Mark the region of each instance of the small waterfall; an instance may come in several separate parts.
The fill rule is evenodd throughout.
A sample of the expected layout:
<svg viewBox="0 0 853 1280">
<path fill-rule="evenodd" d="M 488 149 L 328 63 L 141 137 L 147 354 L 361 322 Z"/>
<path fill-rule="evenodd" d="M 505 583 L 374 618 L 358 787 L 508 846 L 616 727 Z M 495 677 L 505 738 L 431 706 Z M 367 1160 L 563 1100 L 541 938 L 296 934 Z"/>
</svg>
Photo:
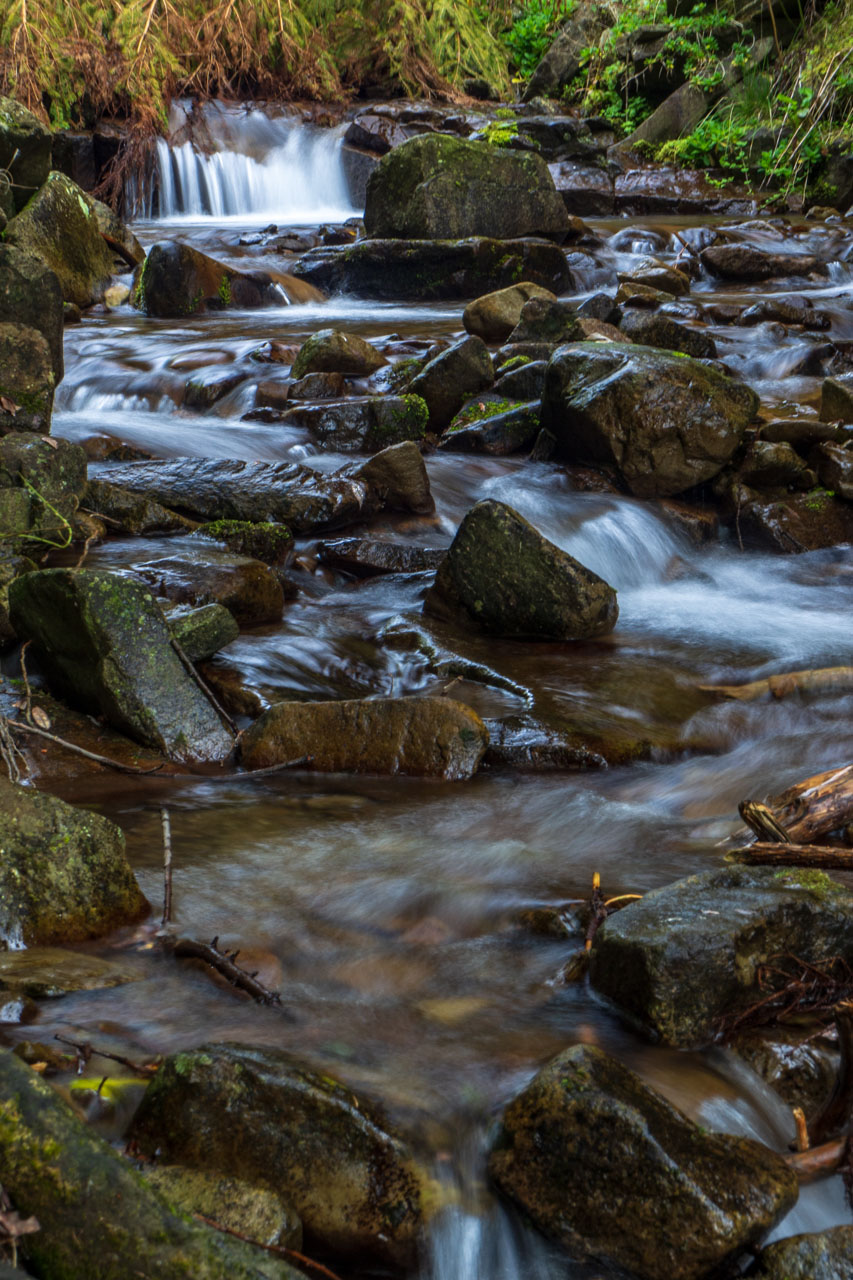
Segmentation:
<svg viewBox="0 0 853 1280">
<path fill-rule="evenodd" d="M 153 191 L 137 205 L 137 216 L 166 220 L 211 218 L 267 221 L 282 225 L 315 224 L 326 221 L 342 221 L 356 213 L 351 203 L 341 157 L 341 129 L 322 128 L 285 114 L 274 116 L 253 107 L 234 107 L 214 102 L 192 112 L 182 103 L 172 104 L 169 137 L 157 140 Z"/>
</svg>

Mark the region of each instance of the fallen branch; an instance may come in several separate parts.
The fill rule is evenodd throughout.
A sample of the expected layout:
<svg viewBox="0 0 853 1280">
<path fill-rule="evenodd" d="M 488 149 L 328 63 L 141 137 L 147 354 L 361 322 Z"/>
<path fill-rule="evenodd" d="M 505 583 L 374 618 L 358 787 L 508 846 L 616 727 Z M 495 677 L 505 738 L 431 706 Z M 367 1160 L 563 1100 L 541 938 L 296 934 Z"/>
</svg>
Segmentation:
<svg viewBox="0 0 853 1280">
<path fill-rule="evenodd" d="M 735 849 L 727 856 L 727 860 L 751 865 L 781 866 L 815 868 L 830 870 L 853 870 L 853 849 L 818 845 L 798 845 L 759 841 L 754 844 Z"/>
<path fill-rule="evenodd" d="M 341 1280 L 336 1274 L 326 1267 L 303 1254 L 284 1246 L 264 1243 L 233 1228 L 224 1225 L 213 1219 L 199 1213 L 194 1213 L 194 1217 L 209 1227 L 255 1246 L 271 1254 L 294 1260 L 303 1265 L 307 1265 L 330 1280 Z"/>
<path fill-rule="evenodd" d="M 838 1171 L 845 1154 L 848 1140 L 845 1135 L 820 1146 L 812 1147 L 804 1152 L 787 1153 L 782 1158 L 795 1172 L 801 1183 L 810 1182 Z"/>
<path fill-rule="evenodd" d="M 122 259 L 131 269 L 135 269 L 138 264 L 133 254 L 117 239 L 101 231 L 101 237 L 111 251 Z M 154 6 L 153 1 L 150 7 L 148 22 L 150 22 Z"/>
<path fill-rule="evenodd" d="M 756 971 L 756 983 L 763 996 L 740 1014 L 723 1017 L 717 1025 L 717 1030 L 724 1042 L 730 1041 L 733 1035 L 745 1027 L 756 1027 L 778 1022 L 791 1015 L 809 1014 L 816 1017 L 822 1015 L 827 1022 L 839 1005 L 853 1001 L 853 969 L 839 956 L 825 960 L 822 967 L 807 962 L 796 956 L 774 956 L 774 961 L 759 966 Z"/>
<path fill-rule="evenodd" d="M 791 842 L 797 844 L 811 844 L 816 842 L 816 838 L 845 825 L 853 819 L 853 763 L 808 778 L 767 801 L 765 806 L 773 820 L 780 826 Z"/>
<path fill-rule="evenodd" d="M 172 915 L 172 854 L 170 817 L 168 809 L 161 808 L 161 819 L 163 838 L 164 860 L 164 901 L 161 928 L 165 929 L 171 921 Z"/>
<path fill-rule="evenodd" d="M 768 806 L 752 801 L 742 801 L 738 807 L 739 814 L 748 827 L 758 836 L 759 840 L 763 837 L 770 843 L 791 844 L 791 837 L 785 829 L 776 819 Z"/>
<path fill-rule="evenodd" d="M 160 764 L 147 768 L 121 763 L 78 746 L 59 736 L 33 726 L 9 719 L 7 723 L 12 727 L 22 732 L 36 735 L 46 739 L 77 755 L 103 765 L 125 773 L 137 775 L 149 775 L 157 772 L 164 766 Z"/>
<path fill-rule="evenodd" d="M 201 943 L 193 939 L 186 938 L 178 939 L 164 938 L 162 945 L 178 958 L 192 958 L 201 960 L 223 976 L 230 985 L 244 991 L 260 1004 L 270 1006 L 281 1006 L 281 995 L 269 989 L 257 979 L 257 973 L 250 973 L 235 963 L 239 952 L 227 953 L 218 950 L 218 936 L 209 944 Z"/>
<path fill-rule="evenodd" d="M 128 1068 L 138 1075 L 152 1075 L 159 1069 L 160 1061 L 141 1064 L 121 1055 L 95 1047 L 89 1042 L 78 1042 L 65 1037 L 57 1033 L 53 1038 L 58 1042 L 75 1050 L 78 1058 L 78 1066 L 77 1073 L 81 1074 L 83 1068 L 94 1055 L 120 1064 Z"/>
<path fill-rule="evenodd" d="M 737 685 L 700 685 L 698 689 L 723 699 L 746 701 L 753 701 L 766 696 L 782 699 L 795 693 L 812 693 L 816 694 L 853 691 L 853 666 L 839 666 L 835 667 L 791 672 Z"/>
</svg>

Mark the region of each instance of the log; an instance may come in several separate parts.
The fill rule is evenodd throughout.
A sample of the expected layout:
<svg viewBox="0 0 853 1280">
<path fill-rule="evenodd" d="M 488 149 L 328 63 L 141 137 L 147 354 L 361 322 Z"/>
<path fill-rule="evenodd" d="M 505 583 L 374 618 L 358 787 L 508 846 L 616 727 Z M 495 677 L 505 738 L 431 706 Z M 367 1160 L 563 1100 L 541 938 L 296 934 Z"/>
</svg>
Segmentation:
<svg viewBox="0 0 853 1280">
<path fill-rule="evenodd" d="M 827 1143 L 811 1148 L 804 1152 L 789 1153 L 783 1157 L 785 1161 L 795 1172 L 801 1183 L 809 1182 L 836 1172 L 843 1160 L 848 1140 L 847 1135 L 843 1135 Z"/>
<path fill-rule="evenodd" d="M 750 865 L 815 868 L 823 870 L 844 870 L 853 871 L 853 849 L 811 844 L 797 845 L 774 842 L 761 841 L 733 850 L 728 856 L 728 860 Z"/>
<path fill-rule="evenodd" d="M 808 778 L 767 801 L 766 807 L 776 824 L 782 828 L 792 843 L 806 845 L 820 843 L 816 838 L 846 825 L 853 820 L 853 763 L 842 766 Z"/>
<path fill-rule="evenodd" d="M 699 689 L 722 699 L 750 701 L 769 696 L 778 700 L 796 693 L 823 694 L 833 692 L 853 692 L 853 666 L 834 667 L 791 672 L 737 685 L 700 685 Z"/>
</svg>

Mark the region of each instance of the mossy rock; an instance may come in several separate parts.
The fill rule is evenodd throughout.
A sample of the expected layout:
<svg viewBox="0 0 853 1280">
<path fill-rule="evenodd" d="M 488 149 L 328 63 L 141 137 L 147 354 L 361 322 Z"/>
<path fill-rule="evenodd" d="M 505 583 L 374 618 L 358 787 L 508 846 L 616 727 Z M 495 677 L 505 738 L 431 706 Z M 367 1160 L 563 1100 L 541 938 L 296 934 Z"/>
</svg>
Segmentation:
<svg viewBox="0 0 853 1280">
<path fill-rule="evenodd" d="M 712 1042 L 724 1018 L 734 1017 L 760 999 L 759 968 L 773 958 L 791 954 L 816 966 L 836 956 L 853 961 L 853 892 L 819 872 L 777 871 L 767 868 L 732 867 L 704 872 L 654 891 L 610 917 L 596 935 L 590 966 L 592 986 L 666 1044 L 685 1047 Z"/>
<path fill-rule="evenodd" d="M 62 286 L 56 274 L 40 257 L 11 244 L 0 243 L 0 323 L 17 325 L 36 330 L 42 334 L 50 350 L 55 385 L 59 383 L 64 373 L 63 344 L 64 319 Z"/>
<path fill-rule="evenodd" d="M 137 269 L 131 297 L 133 306 L 151 316 L 163 318 L 178 318 L 208 311 L 232 308 L 249 309 L 281 303 L 281 295 L 276 290 L 270 277 L 264 272 L 246 273 L 237 271 L 182 242 L 164 241 L 153 245 L 144 263 Z"/>
<path fill-rule="evenodd" d="M 340 452 L 365 452 L 375 454 L 392 445 L 408 441 L 420 442 L 426 434 L 429 417 L 427 405 L 421 396 L 412 393 L 399 396 L 378 396 L 345 399 L 301 406 L 290 411 L 285 420 L 295 422 L 307 429 L 321 446 Z"/>
<path fill-rule="evenodd" d="M 450 239 L 477 236 L 513 238 L 527 235 L 553 237 L 561 242 L 568 230 L 568 216 L 547 166 L 538 155 L 469 142 L 447 134 L 429 134 L 410 139 L 383 157 L 368 179 L 364 221 L 369 238 Z"/>
<path fill-rule="evenodd" d="M 11 432 L 31 432 L 47 435 L 50 431 L 55 385 L 52 356 L 47 342 L 42 334 L 35 329 L 12 323 L 0 323 L 0 434 Z"/>
<path fill-rule="evenodd" d="M 265 1185 L 222 1174 L 211 1174 L 177 1165 L 146 1165 L 141 1169 L 147 1183 L 182 1213 L 198 1215 L 261 1245 L 287 1248 L 298 1251 L 302 1249 L 302 1224 L 295 1210 Z"/>
<path fill-rule="evenodd" d="M 6 242 L 44 261 L 58 278 L 64 300 L 85 308 L 102 298 L 113 271 L 113 257 L 101 234 L 92 199 L 66 175 L 53 171 L 44 184 L 6 229 L 4 237 Z"/>
<path fill-rule="evenodd" d="M 14 432 L 0 438 L 0 504 L 5 507 L 5 519 L 0 530 L 8 532 L 18 529 L 21 536 L 14 545 L 17 550 L 33 553 L 51 543 L 63 546 L 68 544 L 71 531 L 69 522 L 73 520 L 86 484 L 86 455 L 81 447 L 63 439 L 47 440 L 42 435 L 26 432 Z"/>
<path fill-rule="evenodd" d="M 457 341 L 426 364 L 408 385 L 409 392 L 422 398 L 428 408 L 430 429 L 441 432 L 451 421 L 454 415 L 468 398 L 492 385 L 494 381 L 494 372 L 491 358 L 483 339 L 470 335 Z"/>
<path fill-rule="evenodd" d="M 368 376 L 386 363 L 385 358 L 368 342 L 356 335 L 332 329 L 324 329 L 316 332 L 302 345 L 293 364 L 291 372 L 294 379 L 299 379 L 310 373 L 339 373 L 352 376 Z"/>
<path fill-rule="evenodd" d="M 193 533 L 192 538 L 205 539 L 222 543 L 235 553 L 253 558 L 271 565 L 280 565 L 286 563 L 293 551 L 293 535 L 287 526 L 279 523 L 232 520 L 217 520 L 200 525 Z"/>
<path fill-rule="evenodd" d="M 292 1203 L 302 1220 L 308 1249 L 318 1245 L 346 1257 L 351 1263 L 360 1257 L 398 1265 L 412 1261 L 424 1213 L 425 1177 L 404 1141 L 389 1130 L 380 1112 L 334 1079 L 316 1075 L 288 1054 L 274 1050 L 216 1043 L 168 1057 L 149 1086 L 132 1125 L 132 1136 L 144 1152 L 159 1151 L 163 1159 L 264 1184 Z"/>
<path fill-rule="evenodd" d="M 0 649 L 14 642 L 16 638 L 9 618 L 8 607 L 8 588 L 13 580 L 25 573 L 35 571 L 37 567 L 35 563 L 24 555 L 17 554 L 10 542 L 14 543 L 16 530 L 23 533 L 29 528 L 30 510 L 29 494 L 19 489 L 0 489 Z"/>
<path fill-rule="evenodd" d="M 711 1134 L 694 1124 L 626 1067 L 596 1047 L 578 1045 L 554 1057 L 506 1109 L 489 1158 L 489 1173 L 500 1189 L 547 1235 L 562 1244 L 574 1257 L 612 1262 L 643 1280 L 698 1280 L 734 1264 L 739 1254 L 757 1245 L 798 1199 L 797 1177 L 780 1156 L 751 1139 Z"/>
<path fill-rule="evenodd" d="M 18 785 L 0 776 L 0 946 L 38 946 L 79 941 L 98 936 L 147 914 L 148 908 L 125 857 L 123 835 L 119 828 L 101 816 L 75 807 L 55 798 Z"/>
<path fill-rule="evenodd" d="M 167 611 L 166 616 L 172 635 L 189 661 L 195 664 L 208 659 L 238 638 L 240 629 L 234 616 L 223 604 L 212 602 L 195 608 L 179 605 Z"/>
<path fill-rule="evenodd" d="M 530 448 L 540 431 L 540 401 L 535 401 L 527 404 L 504 401 L 500 401 L 487 406 L 492 411 L 468 421 L 459 421 L 457 425 L 452 425 L 439 444 L 439 450 L 446 452 L 467 452 L 500 456 L 507 456 Z"/>
<path fill-rule="evenodd" d="M 0 1156 L 5 1188 L 22 1217 L 37 1216 L 40 1230 L 17 1241 L 19 1253 L 37 1275 L 65 1280 L 85 1274 L 87 1280 L 125 1280 L 132 1275 L 176 1280 L 304 1280 L 304 1276 L 284 1261 L 200 1224 L 173 1210 L 134 1167 L 91 1129 L 39 1075 L 9 1052 L 0 1053 Z"/>
<path fill-rule="evenodd" d="M 0 102 L 0 168 L 11 176 L 14 207 L 19 211 L 46 181 L 51 167 L 53 136 L 50 130 L 22 104 L 9 97 L 1 97 Z"/>
</svg>

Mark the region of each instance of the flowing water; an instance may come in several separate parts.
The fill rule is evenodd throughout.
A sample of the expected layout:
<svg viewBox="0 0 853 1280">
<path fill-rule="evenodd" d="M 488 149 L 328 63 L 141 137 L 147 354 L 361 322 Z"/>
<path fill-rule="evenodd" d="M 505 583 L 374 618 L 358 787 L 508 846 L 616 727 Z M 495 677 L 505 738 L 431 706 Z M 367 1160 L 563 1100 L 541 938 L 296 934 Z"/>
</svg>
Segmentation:
<svg viewBox="0 0 853 1280">
<path fill-rule="evenodd" d="M 559 976 L 574 941 L 534 936 L 518 925 L 526 908 L 567 905 L 587 897 L 595 870 L 610 893 L 641 892 L 717 863 L 717 843 L 735 829 L 736 804 L 853 757 L 853 698 L 839 696 L 765 704 L 709 704 L 696 685 L 849 662 L 853 580 L 845 550 L 788 557 L 742 553 L 731 540 L 697 549 L 654 504 L 575 490 L 559 465 L 440 454 L 426 459 L 437 507 L 431 519 L 387 518 L 370 533 L 435 547 L 448 544 L 464 511 L 485 494 L 509 501 L 547 535 L 618 588 L 621 613 L 616 633 L 601 642 L 563 646 L 477 640 L 434 627 L 438 640 L 488 673 L 455 681 L 451 691 L 485 715 L 523 714 L 588 732 L 645 737 L 659 745 L 652 761 L 592 772 L 537 774 L 485 769 L 467 784 L 292 774 L 269 777 L 108 779 L 69 783 L 68 798 L 98 807 L 122 824 L 135 870 L 152 903 L 161 897 L 160 805 L 172 811 L 177 927 L 185 934 L 264 949 L 274 955 L 290 1021 L 142 952 L 143 981 L 119 989 L 70 997 L 43 1012 L 44 1032 L 81 1028 L 95 1041 L 115 1031 L 150 1053 L 227 1038 L 285 1047 L 381 1097 L 431 1144 L 446 1178 L 460 1180 L 465 1194 L 436 1224 L 426 1273 L 435 1280 L 566 1276 L 566 1264 L 505 1214 L 479 1184 L 484 1133 L 494 1113 L 553 1053 L 582 1040 L 619 1055 L 692 1116 L 722 1131 L 753 1134 L 782 1149 L 791 1137 L 791 1114 L 745 1066 L 726 1052 L 676 1053 L 649 1046 L 584 985 L 565 985 Z M 66 331 L 66 376 L 59 392 L 54 432 L 75 440 L 106 432 L 156 455 L 305 460 L 328 469 L 349 459 L 319 453 L 304 433 L 242 419 L 266 371 L 249 356 L 264 341 L 298 344 L 318 328 L 334 324 L 404 354 L 461 331 L 462 304 L 407 305 L 332 298 L 325 303 L 157 322 L 125 308 L 90 316 Z M 207 121 L 215 150 L 203 155 L 188 141 L 159 145 L 161 219 L 141 218 L 136 230 L 144 242 L 177 236 L 237 265 L 288 266 L 286 252 L 267 252 L 252 231 L 265 221 L 305 236 L 351 215 L 333 134 L 251 112 L 219 112 Z M 312 568 L 311 542 L 299 546 L 301 594 L 286 605 L 282 625 L 243 633 L 222 658 L 265 700 L 437 692 L 449 685 L 421 653 L 388 643 L 388 633 L 417 617 L 424 580 L 400 575 L 353 583 Z M 771 323 L 753 328 L 711 326 L 721 357 L 745 376 L 776 416 L 815 416 L 820 377 L 790 372 L 825 335 L 785 338 Z M 683 261 L 686 245 L 701 246 L 709 222 L 651 218 L 592 222 L 602 242 L 582 268 L 585 290 L 607 286 L 642 253 Z M 807 292 L 832 318 L 832 339 L 853 337 L 853 233 L 840 227 L 790 229 L 765 223 L 734 228 L 746 242 L 794 253 L 834 244 L 832 276 Z M 837 1178 L 809 1188 L 778 1233 L 817 1229 L 850 1219 Z M 185 382 L 226 368 L 244 377 L 237 387 L 204 415 L 181 408 Z M 680 309 L 688 322 L 696 304 L 754 301 L 785 290 L 783 283 L 723 289 L 700 277 Z M 145 543 L 113 541 L 89 554 L 91 566 L 123 566 L 178 544 L 153 538 Z"/>
</svg>

